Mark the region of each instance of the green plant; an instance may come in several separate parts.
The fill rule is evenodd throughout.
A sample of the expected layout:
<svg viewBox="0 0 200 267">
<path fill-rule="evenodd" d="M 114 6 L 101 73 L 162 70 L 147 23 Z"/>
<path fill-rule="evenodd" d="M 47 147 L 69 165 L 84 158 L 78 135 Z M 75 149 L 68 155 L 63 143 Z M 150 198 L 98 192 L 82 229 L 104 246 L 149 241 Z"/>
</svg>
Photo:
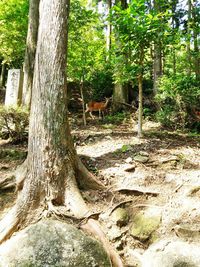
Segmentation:
<svg viewBox="0 0 200 267">
<path fill-rule="evenodd" d="M 123 112 L 118 112 L 118 113 L 111 115 L 107 115 L 105 118 L 106 123 L 118 124 L 124 121 L 124 120 L 128 115 L 127 113 Z"/>
<path fill-rule="evenodd" d="M 3 138 L 10 138 L 12 142 L 16 143 L 22 141 L 27 138 L 27 129 L 29 122 L 29 115 L 28 110 L 23 108 L 17 107 L 7 107 L 1 106 L 0 109 L 0 136 Z"/>
<path fill-rule="evenodd" d="M 155 98 L 156 101 L 160 107 L 160 110 L 156 113 L 156 117 L 159 122 L 164 126 L 176 129 L 181 128 L 190 127 L 192 122 L 192 117 L 195 109 L 199 109 L 200 91 L 200 84 L 196 81 L 194 77 L 190 77 L 182 75 L 176 75 L 171 77 L 164 76 L 160 80 L 159 89 Z"/>
</svg>

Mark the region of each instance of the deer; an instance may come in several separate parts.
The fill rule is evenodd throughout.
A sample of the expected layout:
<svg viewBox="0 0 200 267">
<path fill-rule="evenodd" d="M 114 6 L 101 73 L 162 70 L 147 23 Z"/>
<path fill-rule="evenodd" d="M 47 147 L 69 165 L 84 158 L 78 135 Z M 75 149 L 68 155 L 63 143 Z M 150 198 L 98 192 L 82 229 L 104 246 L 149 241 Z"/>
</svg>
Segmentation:
<svg viewBox="0 0 200 267">
<path fill-rule="evenodd" d="M 104 102 L 98 102 L 92 101 L 86 104 L 86 108 L 85 113 L 89 112 L 91 118 L 94 119 L 94 117 L 92 113 L 94 111 L 99 111 L 99 119 L 101 119 L 101 115 L 102 113 L 102 118 L 104 118 L 104 112 L 106 109 L 108 105 L 109 101 L 112 98 L 105 98 L 106 101 Z"/>
</svg>

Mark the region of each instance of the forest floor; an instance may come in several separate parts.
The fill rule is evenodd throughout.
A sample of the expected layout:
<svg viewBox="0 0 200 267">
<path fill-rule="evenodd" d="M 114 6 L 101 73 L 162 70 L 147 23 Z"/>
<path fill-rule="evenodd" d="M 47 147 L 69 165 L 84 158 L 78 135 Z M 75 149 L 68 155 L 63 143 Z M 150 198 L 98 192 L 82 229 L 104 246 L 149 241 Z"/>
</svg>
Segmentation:
<svg viewBox="0 0 200 267">
<path fill-rule="evenodd" d="M 191 233 L 195 232 L 194 238 L 200 239 L 199 228 L 194 228 L 200 220 L 200 136 L 178 132 L 167 131 L 161 128 L 159 124 L 149 121 L 144 122 L 144 135 L 143 139 L 138 139 L 136 125 L 127 122 L 115 125 L 89 120 L 88 125 L 84 128 L 79 121 L 73 120 L 72 125 L 72 131 L 77 151 L 87 168 L 94 173 L 108 187 L 104 192 L 90 191 L 81 192 L 94 213 L 99 213 L 99 219 L 106 234 L 125 261 L 127 266 L 138 266 L 135 255 L 142 255 L 149 245 L 158 240 L 166 237 L 172 240 L 176 238 L 191 239 Z M 1 139 L 0 146 L 0 176 L 2 177 L 13 170 L 23 161 L 27 148 L 26 144 L 22 145 L 13 145 Z M 145 210 L 149 211 L 154 218 L 159 218 L 159 224 L 148 233 L 134 234 L 132 227 L 135 215 Z M 8 210 L 15 200 L 16 194 L 11 190 L 0 192 L 0 217 Z M 118 207 L 127 213 L 127 219 L 117 219 L 111 216 Z"/>
</svg>

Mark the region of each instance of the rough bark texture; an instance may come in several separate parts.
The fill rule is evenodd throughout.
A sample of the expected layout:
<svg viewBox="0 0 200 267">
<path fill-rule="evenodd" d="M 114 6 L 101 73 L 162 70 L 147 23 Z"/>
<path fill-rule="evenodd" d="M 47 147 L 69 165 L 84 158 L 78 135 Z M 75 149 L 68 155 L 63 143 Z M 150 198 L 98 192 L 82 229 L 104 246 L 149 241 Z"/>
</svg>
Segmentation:
<svg viewBox="0 0 200 267">
<path fill-rule="evenodd" d="M 128 86 L 124 84 L 116 83 L 114 87 L 113 94 L 113 106 L 112 108 L 114 112 L 116 112 L 124 108 L 124 105 L 121 103 L 127 103 L 128 101 Z"/>
<path fill-rule="evenodd" d="M 38 219 L 44 211 L 49 209 L 53 204 L 60 205 L 68 205 L 74 215 L 78 217 L 84 217 L 88 210 L 86 205 L 78 189 L 75 174 L 82 174 L 86 184 L 90 182 L 95 184 L 94 176 L 88 174 L 86 169 L 77 157 L 73 144 L 68 123 L 67 109 L 67 105 L 66 72 L 65 74 L 66 64 L 67 20 L 67 0 L 58 1 L 54 0 L 48 1 L 40 0 L 40 23 L 39 27 L 33 84 L 33 90 L 30 116 L 28 156 L 22 170 L 23 176 L 16 179 L 23 188 L 19 195 L 15 206 L 0 223 L 0 243 L 20 227 L 27 224 L 35 218 Z M 101 183 L 96 181 L 96 187 L 102 186 Z"/>
<path fill-rule="evenodd" d="M 29 21 L 27 39 L 26 44 L 26 48 L 24 64 L 24 74 L 23 91 L 23 95 L 22 104 L 27 106 L 30 107 L 33 78 L 34 66 L 35 61 L 35 57 L 37 42 L 38 33 L 39 19 L 39 4 L 40 0 L 32 0 L 30 1 L 29 12 Z"/>
</svg>

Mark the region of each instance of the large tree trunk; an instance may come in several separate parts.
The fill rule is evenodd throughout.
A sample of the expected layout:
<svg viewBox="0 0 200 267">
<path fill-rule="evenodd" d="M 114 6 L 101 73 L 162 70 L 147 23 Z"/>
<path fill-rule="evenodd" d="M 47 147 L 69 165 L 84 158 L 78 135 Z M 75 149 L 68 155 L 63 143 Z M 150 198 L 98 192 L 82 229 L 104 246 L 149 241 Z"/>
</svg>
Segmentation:
<svg viewBox="0 0 200 267">
<path fill-rule="evenodd" d="M 25 176 L 24 186 L 18 197 L 16 204 L 0 223 L 0 243 L 12 234 L 12 232 L 33 220 L 43 216 L 45 209 L 47 213 L 51 209 L 53 205 L 60 206 L 67 206 L 75 216 L 82 218 L 86 215 L 88 209 L 79 192 L 75 175 L 77 174 L 83 178 L 82 184 L 92 184 L 97 188 L 103 187 L 86 169 L 77 157 L 73 144 L 68 123 L 67 108 L 67 100 L 66 77 L 65 71 L 66 67 L 67 18 L 67 0 L 53 1 L 40 0 L 40 23 L 38 33 L 38 38 L 35 65 L 31 106 L 30 117 L 28 151 L 28 155 L 25 166 L 26 172 L 23 171 L 23 179 Z"/>
<path fill-rule="evenodd" d="M 40 0 L 32 0 L 30 1 L 29 12 L 29 21 L 27 39 L 26 44 L 26 48 L 24 64 L 24 74 L 23 91 L 23 95 L 22 104 L 27 106 L 30 108 L 33 79 L 34 65 L 35 61 L 35 57 L 37 42 L 38 33 L 39 19 L 39 4 Z"/>
</svg>

